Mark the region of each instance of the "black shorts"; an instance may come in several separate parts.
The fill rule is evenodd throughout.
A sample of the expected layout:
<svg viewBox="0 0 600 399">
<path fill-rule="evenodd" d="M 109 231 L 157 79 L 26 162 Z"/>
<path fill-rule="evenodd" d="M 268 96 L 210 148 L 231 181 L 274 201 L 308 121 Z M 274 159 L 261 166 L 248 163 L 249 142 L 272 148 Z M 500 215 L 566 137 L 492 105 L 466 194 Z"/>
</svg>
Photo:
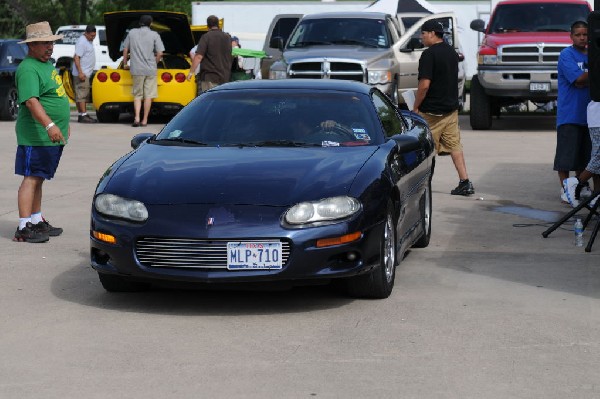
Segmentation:
<svg viewBox="0 0 600 399">
<path fill-rule="evenodd" d="M 564 124 L 557 127 L 557 143 L 553 169 L 556 171 L 580 171 L 584 170 L 590 160 L 591 150 L 591 140 L 587 126 L 571 124 Z"/>
</svg>

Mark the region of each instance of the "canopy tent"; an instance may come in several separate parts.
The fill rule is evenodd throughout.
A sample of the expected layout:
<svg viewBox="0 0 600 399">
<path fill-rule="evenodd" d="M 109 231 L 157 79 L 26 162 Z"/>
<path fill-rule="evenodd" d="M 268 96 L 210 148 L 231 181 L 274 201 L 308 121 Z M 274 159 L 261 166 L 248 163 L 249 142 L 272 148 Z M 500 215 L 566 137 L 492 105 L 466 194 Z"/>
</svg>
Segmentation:
<svg viewBox="0 0 600 399">
<path fill-rule="evenodd" d="M 384 12 L 393 15 L 400 13 L 434 13 L 439 12 L 437 9 L 425 0 L 376 0 L 364 10 L 366 11 L 379 12 Z"/>
</svg>

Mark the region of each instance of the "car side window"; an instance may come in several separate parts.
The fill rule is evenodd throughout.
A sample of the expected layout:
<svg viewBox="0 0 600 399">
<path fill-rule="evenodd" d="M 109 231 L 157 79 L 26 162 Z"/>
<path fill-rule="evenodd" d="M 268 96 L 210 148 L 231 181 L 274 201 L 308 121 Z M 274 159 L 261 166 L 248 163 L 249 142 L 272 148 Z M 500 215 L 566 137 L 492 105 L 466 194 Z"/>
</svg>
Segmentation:
<svg viewBox="0 0 600 399">
<path fill-rule="evenodd" d="M 382 124 L 386 137 L 390 137 L 396 134 L 404 133 L 407 129 L 406 125 L 398 113 L 396 108 L 391 103 L 381 92 L 373 90 L 372 93 L 372 100 L 379 118 Z"/>
</svg>

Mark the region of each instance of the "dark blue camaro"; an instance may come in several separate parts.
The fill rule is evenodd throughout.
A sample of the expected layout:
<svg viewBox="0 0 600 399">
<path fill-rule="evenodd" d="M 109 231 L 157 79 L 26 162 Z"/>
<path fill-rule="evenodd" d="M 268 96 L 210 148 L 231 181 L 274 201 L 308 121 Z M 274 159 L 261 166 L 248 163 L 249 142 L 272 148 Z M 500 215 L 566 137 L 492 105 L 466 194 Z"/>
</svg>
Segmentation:
<svg viewBox="0 0 600 399">
<path fill-rule="evenodd" d="M 283 281 L 292 285 L 343 278 L 351 296 L 385 298 L 392 292 L 396 267 L 409 247 L 426 247 L 431 235 L 431 182 L 434 166 L 434 148 L 429 129 L 422 119 L 411 113 L 400 114 L 386 96 L 376 89 L 355 81 L 299 80 L 247 81 L 225 84 L 203 94 L 187 106 L 166 125 L 158 135 L 140 134 L 131 141 L 134 150 L 113 164 L 100 180 L 94 197 L 91 218 L 91 265 L 96 270 L 105 289 L 109 291 L 133 291 L 161 281 L 203 283 L 237 283 L 267 281 Z"/>
</svg>

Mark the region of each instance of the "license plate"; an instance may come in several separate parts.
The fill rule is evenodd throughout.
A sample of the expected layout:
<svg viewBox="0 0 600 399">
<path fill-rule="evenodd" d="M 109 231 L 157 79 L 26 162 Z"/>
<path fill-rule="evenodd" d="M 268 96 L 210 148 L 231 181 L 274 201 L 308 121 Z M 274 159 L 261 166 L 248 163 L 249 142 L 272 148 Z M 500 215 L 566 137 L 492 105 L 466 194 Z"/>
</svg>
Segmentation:
<svg viewBox="0 0 600 399">
<path fill-rule="evenodd" d="M 227 269 L 232 270 L 263 269 L 282 269 L 282 246 L 280 242 L 227 242 Z"/>
<path fill-rule="evenodd" d="M 550 90 L 550 83 L 546 82 L 531 82 L 530 85 L 530 91 L 533 92 L 549 92 Z"/>
</svg>

